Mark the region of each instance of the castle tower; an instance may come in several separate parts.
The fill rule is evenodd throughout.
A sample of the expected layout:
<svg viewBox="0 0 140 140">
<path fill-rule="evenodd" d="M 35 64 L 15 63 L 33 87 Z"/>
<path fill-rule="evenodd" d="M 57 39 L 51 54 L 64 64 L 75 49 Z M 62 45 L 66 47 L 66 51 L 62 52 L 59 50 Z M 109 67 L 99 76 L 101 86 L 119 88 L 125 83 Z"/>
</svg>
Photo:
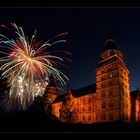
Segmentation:
<svg viewBox="0 0 140 140">
<path fill-rule="evenodd" d="M 129 80 L 129 71 L 124 61 L 123 55 L 122 53 L 117 46 L 115 40 L 111 38 L 110 38 L 106 40 L 105 45 L 105 46 L 98 62 L 98 66 L 96 70 L 96 82 L 97 90 L 96 88 L 97 110 L 97 122 L 105 122 L 121 120 L 126 121 L 130 121 L 130 99 Z"/>
<path fill-rule="evenodd" d="M 55 83 L 55 78 L 54 80 L 53 75 L 52 77 L 51 75 L 49 84 L 46 88 L 46 90 L 44 96 L 44 104 L 45 112 L 49 112 L 52 110 L 48 108 L 50 107 L 50 106 L 57 97 L 58 95 L 57 90 L 58 92 L 58 89 Z"/>
</svg>

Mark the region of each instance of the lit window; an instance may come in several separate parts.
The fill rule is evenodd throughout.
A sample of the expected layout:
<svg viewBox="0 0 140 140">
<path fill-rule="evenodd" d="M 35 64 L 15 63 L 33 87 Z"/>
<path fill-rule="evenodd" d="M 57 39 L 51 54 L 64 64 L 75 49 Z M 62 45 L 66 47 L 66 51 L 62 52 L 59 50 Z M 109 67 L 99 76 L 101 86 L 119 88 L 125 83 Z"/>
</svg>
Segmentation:
<svg viewBox="0 0 140 140">
<path fill-rule="evenodd" d="M 109 74 L 108 77 L 109 78 L 113 77 L 113 75 L 111 74 Z"/>
</svg>

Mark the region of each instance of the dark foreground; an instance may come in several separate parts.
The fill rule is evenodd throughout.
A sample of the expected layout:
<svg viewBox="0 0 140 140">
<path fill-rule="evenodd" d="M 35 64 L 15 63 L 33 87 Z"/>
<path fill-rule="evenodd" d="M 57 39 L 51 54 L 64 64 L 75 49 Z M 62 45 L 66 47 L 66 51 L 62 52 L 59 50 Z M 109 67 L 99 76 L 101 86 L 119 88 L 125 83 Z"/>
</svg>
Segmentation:
<svg viewBox="0 0 140 140">
<path fill-rule="evenodd" d="M 94 124 L 89 125 L 85 124 L 63 124 L 61 123 L 55 118 L 49 114 L 41 113 L 36 114 L 27 112 L 17 112 L 19 113 L 6 114 L 2 114 L 0 115 L 1 123 L 0 128 L 0 132 L 140 132 L 140 123 L 135 123 L 131 124 L 119 122 L 106 123 Z"/>
<path fill-rule="evenodd" d="M 44 111 L 43 104 L 41 103 L 42 104 L 38 103 L 40 104 L 35 104 L 28 109 L 28 110 L 20 112 L 8 113 L 6 113 L 0 110 L 0 132 L 140 132 L 140 122 L 138 123 L 128 123 L 116 122 L 108 123 L 90 124 L 91 125 L 85 124 L 64 124 L 59 122 L 55 117 L 50 114 L 46 114 Z"/>
</svg>

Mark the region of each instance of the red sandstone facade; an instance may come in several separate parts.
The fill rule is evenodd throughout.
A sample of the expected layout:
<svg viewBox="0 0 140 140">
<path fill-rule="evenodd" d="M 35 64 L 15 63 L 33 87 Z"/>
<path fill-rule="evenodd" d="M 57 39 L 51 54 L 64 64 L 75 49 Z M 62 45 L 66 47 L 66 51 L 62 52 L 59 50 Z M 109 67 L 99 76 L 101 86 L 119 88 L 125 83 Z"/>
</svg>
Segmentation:
<svg viewBox="0 0 140 140">
<path fill-rule="evenodd" d="M 91 85 L 77 90 L 75 90 L 68 88 L 66 94 L 58 97 L 51 106 L 52 108 L 52 114 L 58 117 L 59 119 L 60 114 L 59 109 L 60 109 L 62 105 L 64 100 L 65 100 L 66 104 L 72 113 L 71 123 L 84 123 L 88 124 L 92 123 L 107 122 L 120 120 L 128 122 L 133 121 L 139 121 L 140 119 L 140 92 L 138 91 L 130 92 L 129 85 L 129 71 L 125 63 L 122 52 L 120 51 L 116 45 L 115 41 L 112 39 L 108 39 L 106 42 L 105 47 L 101 55 L 97 65 L 96 74 L 96 84 Z"/>
</svg>

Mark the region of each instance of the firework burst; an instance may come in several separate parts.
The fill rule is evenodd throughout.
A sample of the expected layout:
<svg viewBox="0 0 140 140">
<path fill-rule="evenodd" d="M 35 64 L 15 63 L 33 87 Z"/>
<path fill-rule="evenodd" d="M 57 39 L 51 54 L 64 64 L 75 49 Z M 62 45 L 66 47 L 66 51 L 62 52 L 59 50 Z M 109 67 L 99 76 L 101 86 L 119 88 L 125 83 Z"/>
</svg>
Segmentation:
<svg viewBox="0 0 140 140">
<path fill-rule="evenodd" d="M 0 52 L 1 56 L 0 60 L 2 64 L 0 68 L 2 72 L 2 76 L 6 78 L 8 78 L 8 83 L 10 88 L 9 92 L 9 96 L 8 105 L 9 107 L 14 100 L 15 99 L 19 103 L 21 104 L 23 109 L 24 109 L 30 104 L 33 102 L 35 97 L 38 96 L 42 96 L 48 83 L 49 77 L 51 75 L 56 79 L 60 81 L 62 85 L 66 84 L 64 79 L 68 79 L 62 72 L 55 67 L 56 65 L 57 67 L 57 62 L 59 63 L 64 60 L 63 59 L 57 56 L 52 55 L 46 50 L 50 47 L 57 43 L 64 42 L 66 42 L 66 40 L 60 40 L 53 42 L 54 38 L 67 34 L 67 32 L 58 35 L 44 43 L 38 42 L 36 40 L 36 30 L 35 32 L 32 36 L 30 40 L 26 37 L 22 28 L 18 26 L 14 23 L 15 24 L 11 24 L 17 37 L 15 38 L 17 39 L 10 39 L 2 34 L 0 34 Z M 68 52 L 64 51 L 64 52 L 68 54 Z M 10 30 L 8 27 L 6 28 Z M 2 26 L 5 27 L 7 26 Z"/>
</svg>

